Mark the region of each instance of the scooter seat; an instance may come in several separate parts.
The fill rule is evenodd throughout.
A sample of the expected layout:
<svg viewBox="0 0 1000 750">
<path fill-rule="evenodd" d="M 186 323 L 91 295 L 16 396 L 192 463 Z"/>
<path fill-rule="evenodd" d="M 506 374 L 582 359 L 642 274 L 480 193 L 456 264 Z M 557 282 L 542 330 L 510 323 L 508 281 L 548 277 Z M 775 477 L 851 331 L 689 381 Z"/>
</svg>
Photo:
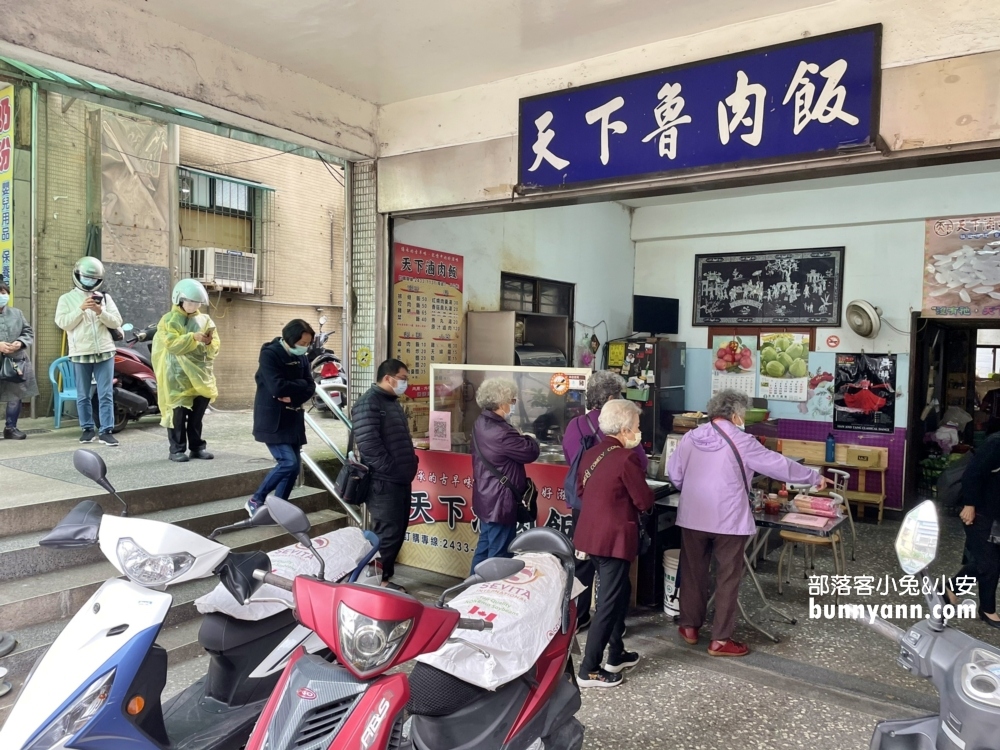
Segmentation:
<svg viewBox="0 0 1000 750">
<path fill-rule="evenodd" d="M 432 717 L 448 716 L 473 703 L 484 694 L 490 692 L 485 689 L 466 682 L 448 673 L 426 664 L 418 662 L 413 669 L 409 678 L 411 696 L 406 708 L 410 714 Z"/>
<path fill-rule="evenodd" d="M 258 621 L 239 620 L 220 613 L 205 614 L 199 633 L 199 644 L 209 652 L 221 653 L 235 649 L 263 638 L 296 623 L 292 610 L 286 610 Z"/>
</svg>

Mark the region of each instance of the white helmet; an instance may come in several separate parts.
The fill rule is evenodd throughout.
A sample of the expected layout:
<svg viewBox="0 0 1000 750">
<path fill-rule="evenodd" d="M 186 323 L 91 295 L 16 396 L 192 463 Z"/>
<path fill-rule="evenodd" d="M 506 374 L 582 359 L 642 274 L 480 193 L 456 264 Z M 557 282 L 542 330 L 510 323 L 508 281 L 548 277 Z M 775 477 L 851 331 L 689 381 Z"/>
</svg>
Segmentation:
<svg viewBox="0 0 1000 750">
<path fill-rule="evenodd" d="M 188 301 L 193 302 L 199 305 L 209 305 L 209 297 L 207 292 L 203 285 L 198 281 L 193 279 L 182 279 L 175 285 L 172 295 L 172 301 L 173 305 L 181 305 L 183 301 Z"/>
<path fill-rule="evenodd" d="M 105 275 L 105 270 L 101 261 L 96 258 L 87 256 L 78 260 L 74 266 L 73 273 L 73 281 L 75 286 L 82 291 L 89 293 L 99 290 L 103 284 Z"/>
</svg>

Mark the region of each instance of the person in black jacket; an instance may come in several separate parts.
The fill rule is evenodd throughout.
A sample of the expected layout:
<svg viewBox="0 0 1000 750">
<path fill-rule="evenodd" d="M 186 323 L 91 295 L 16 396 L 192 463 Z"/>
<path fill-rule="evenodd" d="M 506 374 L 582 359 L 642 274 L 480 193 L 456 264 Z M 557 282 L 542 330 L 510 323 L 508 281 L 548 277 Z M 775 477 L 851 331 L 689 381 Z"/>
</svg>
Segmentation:
<svg viewBox="0 0 1000 750">
<path fill-rule="evenodd" d="M 989 541 L 993 522 L 1000 518 L 1000 433 L 994 425 L 992 434 L 979 448 L 962 476 L 962 491 L 964 506 L 960 516 L 965 525 L 968 560 L 957 576 L 974 576 L 977 582 L 979 599 L 979 617 L 991 627 L 1000 629 L 1000 620 L 996 608 L 996 597 L 997 587 L 1000 582 L 1000 545 Z M 957 598 L 953 589 L 948 595 L 956 603 Z"/>
<path fill-rule="evenodd" d="M 383 585 L 387 587 L 394 573 L 394 563 L 402 546 L 409 519 L 411 500 L 411 484 L 417 472 L 417 459 L 404 411 L 397 401 L 407 389 L 408 369 L 404 363 L 394 358 L 381 363 L 377 371 L 377 382 L 355 403 L 352 414 L 355 443 L 362 462 L 370 468 L 372 480 L 367 504 L 372 521 L 372 530 L 380 540 L 380 556 L 383 572 Z"/>
<path fill-rule="evenodd" d="M 277 465 L 265 478 L 245 507 L 250 516 L 273 493 L 288 500 L 301 468 L 300 451 L 306 440 L 303 405 L 310 401 L 316 391 L 306 352 L 316 333 L 304 319 L 291 320 L 283 329 L 280 337 L 262 346 L 259 358 L 259 366 L 255 376 L 256 388 L 253 434 L 255 439 L 266 444 Z"/>
</svg>

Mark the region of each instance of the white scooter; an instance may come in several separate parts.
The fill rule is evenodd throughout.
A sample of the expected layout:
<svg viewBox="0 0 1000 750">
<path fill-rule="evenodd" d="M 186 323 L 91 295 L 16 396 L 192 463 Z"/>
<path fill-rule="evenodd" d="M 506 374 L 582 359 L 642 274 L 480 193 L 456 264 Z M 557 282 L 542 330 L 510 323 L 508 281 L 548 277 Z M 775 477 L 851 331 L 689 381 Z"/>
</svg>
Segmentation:
<svg viewBox="0 0 1000 750">
<path fill-rule="evenodd" d="M 226 588 L 247 603 L 260 586 L 251 574 L 258 569 L 272 569 L 265 552 L 233 553 L 227 547 L 170 523 L 103 514 L 99 504 L 84 500 L 41 543 L 55 548 L 71 548 L 99 543 L 103 553 L 128 580 L 109 578 L 79 611 L 32 670 L 0 734 L 0 748 L 7 750 L 61 750 L 65 748 L 98 748 L 106 750 L 240 750 L 291 655 L 301 645 L 309 653 L 330 652 L 313 632 L 297 624 L 290 610 L 256 621 L 241 620 L 219 613 L 205 614 L 198 640 L 211 657 L 207 675 L 164 704 L 160 702 L 167 675 L 167 652 L 156 641 L 173 600 L 165 587 L 218 574 Z M 106 477 L 106 465 L 96 453 L 79 449 L 74 456 L 75 469 L 107 490 L 125 506 Z M 221 530 L 273 524 L 265 505 L 253 517 Z M 377 553 L 378 539 L 365 533 L 373 548 L 349 576 L 356 581 Z M 307 537 L 300 540 L 321 560 L 319 578 L 323 580 L 324 564 Z"/>
</svg>

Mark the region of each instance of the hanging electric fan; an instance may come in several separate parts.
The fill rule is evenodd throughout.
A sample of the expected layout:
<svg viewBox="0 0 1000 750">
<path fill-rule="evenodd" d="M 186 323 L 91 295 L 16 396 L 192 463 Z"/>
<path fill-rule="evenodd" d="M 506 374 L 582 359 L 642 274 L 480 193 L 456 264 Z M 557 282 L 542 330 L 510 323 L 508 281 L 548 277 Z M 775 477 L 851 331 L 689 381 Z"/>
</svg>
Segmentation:
<svg viewBox="0 0 1000 750">
<path fill-rule="evenodd" d="M 882 310 L 866 301 L 860 299 L 849 302 L 846 308 L 846 316 L 849 327 L 857 334 L 865 338 L 875 339 L 880 331 Z"/>
</svg>

